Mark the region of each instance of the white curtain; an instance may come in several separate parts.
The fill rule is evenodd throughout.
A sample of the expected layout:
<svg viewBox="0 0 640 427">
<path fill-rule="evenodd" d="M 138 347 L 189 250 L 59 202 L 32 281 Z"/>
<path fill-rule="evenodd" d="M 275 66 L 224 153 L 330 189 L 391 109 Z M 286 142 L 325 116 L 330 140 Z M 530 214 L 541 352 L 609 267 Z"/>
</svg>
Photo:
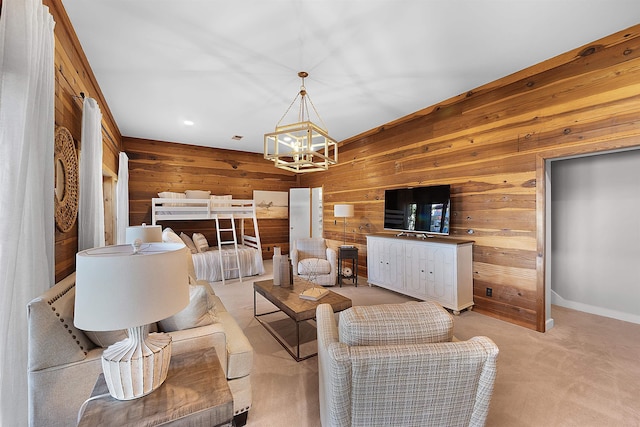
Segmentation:
<svg viewBox="0 0 640 427">
<path fill-rule="evenodd" d="M 79 159 L 79 202 L 78 225 L 78 251 L 90 248 L 104 246 L 105 242 L 102 161 L 102 115 L 95 99 L 88 97 L 84 99 L 83 109 L 80 152 Z"/>
<path fill-rule="evenodd" d="M 129 190 L 128 185 L 129 178 L 128 171 L 128 156 L 123 152 L 119 152 L 119 161 L 118 178 L 116 190 L 116 207 L 117 211 L 116 215 L 117 229 L 117 244 L 124 244 L 126 240 L 125 236 L 127 227 L 129 226 L 129 199 L 128 194 Z"/>
<path fill-rule="evenodd" d="M 25 426 L 28 420 L 27 393 L 27 329 L 26 304 L 54 283 L 54 181 L 53 165 L 54 127 L 54 21 L 47 8 L 42 5 L 40 0 L 3 0 L 0 18 L 0 427 Z"/>
</svg>

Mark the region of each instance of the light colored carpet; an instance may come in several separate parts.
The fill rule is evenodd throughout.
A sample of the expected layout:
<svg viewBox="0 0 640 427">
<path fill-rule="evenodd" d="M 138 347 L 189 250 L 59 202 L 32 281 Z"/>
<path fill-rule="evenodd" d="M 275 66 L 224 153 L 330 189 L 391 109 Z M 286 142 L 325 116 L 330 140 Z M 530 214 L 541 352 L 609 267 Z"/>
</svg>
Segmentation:
<svg viewBox="0 0 640 427">
<path fill-rule="evenodd" d="M 498 371 L 487 426 L 640 426 L 640 325 L 602 317 L 554 306 L 552 312 L 556 327 L 543 334 L 470 311 L 464 312 L 454 320 L 454 335 L 463 340 L 478 335 L 489 336 L 499 346 Z M 254 367 L 252 372 L 253 404 L 246 424 L 250 427 L 273 427 L 285 425 L 305 427 L 319 426 L 317 357 L 297 363 L 253 317 L 253 281 L 271 278 L 271 262 L 266 261 L 267 272 L 264 276 L 245 278 L 242 283 L 236 280 L 212 284 L 213 289 L 239 323 L 255 349 Z M 375 287 L 369 287 L 361 277 L 358 288 L 348 285 L 331 289 L 352 299 L 354 305 L 368 305 L 409 301 L 408 297 Z M 287 342 L 291 342 L 295 324 L 282 314 L 270 315 L 270 324 L 283 335 Z M 302 355 L 316 351 L 313 328 L 303 328 Z M 274 307 L 258 294 L 257 301 L 258 312 L 272 311 Z"/>
</svg>

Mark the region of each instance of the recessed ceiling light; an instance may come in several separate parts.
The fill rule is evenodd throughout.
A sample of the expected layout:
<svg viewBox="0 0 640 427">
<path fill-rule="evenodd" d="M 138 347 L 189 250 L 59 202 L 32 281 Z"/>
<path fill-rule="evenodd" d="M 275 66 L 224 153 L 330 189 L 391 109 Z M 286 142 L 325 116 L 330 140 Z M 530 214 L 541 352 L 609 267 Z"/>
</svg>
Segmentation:
<svg viewBox="0 0 640 427">
<path fill-rule="evenodd" d="M 191 126 L 195 125 L 194 124 L 194 122 L 190 120 L 185 120 L 183 121 L 184 125 Z"/>
<path fill-rule="evenodd" d="M 230 139 L 236 140 L 240 140 L 244 137 L 240 135 L 235 135 Z"/>
</svg>

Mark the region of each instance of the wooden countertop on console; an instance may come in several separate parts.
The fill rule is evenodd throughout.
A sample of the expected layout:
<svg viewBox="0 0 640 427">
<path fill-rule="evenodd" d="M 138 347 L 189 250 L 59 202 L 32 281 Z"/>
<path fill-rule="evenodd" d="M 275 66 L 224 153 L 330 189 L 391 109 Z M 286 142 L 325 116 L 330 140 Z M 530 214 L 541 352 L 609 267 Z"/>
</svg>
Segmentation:
<svg viewBox="0 0 640 427">
<path fill-rule="evenodd" d="M 378 233 L 376 234 L 371 234 L 367 236 L 401 240 L 405 241 L 414 242 L 430 242 L 444 244 L 458 245 L 471 244 L 475 243 L 474 240 L 454 238 L 441 236 L 429 236 L 424 238 L 413 235 L 407 236 L 398 236 L 394 234 L 386 234 Z"/>
</svg>

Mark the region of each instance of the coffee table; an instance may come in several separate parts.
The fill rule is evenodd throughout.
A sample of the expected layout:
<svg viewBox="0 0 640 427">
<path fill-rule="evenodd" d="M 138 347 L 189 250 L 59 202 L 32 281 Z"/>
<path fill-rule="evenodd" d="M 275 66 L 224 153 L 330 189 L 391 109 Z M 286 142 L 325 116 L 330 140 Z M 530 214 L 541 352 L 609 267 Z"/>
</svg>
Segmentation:
<svg viewBox="0 0 640 427">
<path fill-rule="evenodd" d="M 110 396 L 102 372 L 98 378 L 91 396 L 96 399 L 88 402 L 77 426 L 135 426 L 176 425 L 194 426 L 198 425 L 215 426 L 231 426 L 233 417 L 233 398 L 215 350 L 215 348 L 196 350 L 176 355 L 172 355 L 167 378 L 161 386 L 150 394 L 134 400 L 120 401 Z"/>
<path fill-rule="evenodd" d="M 254 289 L 254 316 L 258 322 L 264 326 L 265 328 L 296 361 L 301 361 L 317 355 L 318 352 L 301 357 L 300 354 L 300 323 L 310 320 L 315 320 L 316 309 L 319 304 L 330 304 L 334 312 L 338 312 L 346 309 L 352 306 L 352 301 L 348 298 L 331 291 L 326 295 L 317 301 L 303 299 L 299 297 L 300 293 L 309 287 L 309 283 L 299 277 L 294 277 L 293 287 L 283 287 L 274 285 L 272 280 L 255 281 L 253 285 Z M 296 353 L 282 340 L 268 324 L 259 318 L 272 313 L 283 312 L 296 323 Z M 278 308 L 278 310 L 258 314 L 256 306 L 256 297 L 257 293 L 261 295 Z"/>
</svg>

